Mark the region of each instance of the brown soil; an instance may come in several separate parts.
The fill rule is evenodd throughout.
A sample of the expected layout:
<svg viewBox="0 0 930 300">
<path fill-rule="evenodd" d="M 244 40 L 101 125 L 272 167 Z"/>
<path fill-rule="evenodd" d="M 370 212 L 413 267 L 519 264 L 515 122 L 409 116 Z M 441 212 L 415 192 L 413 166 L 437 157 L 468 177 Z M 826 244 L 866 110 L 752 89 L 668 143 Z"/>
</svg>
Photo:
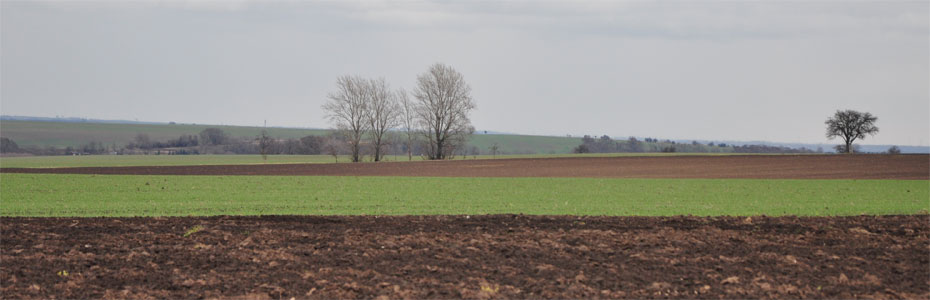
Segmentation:
<svg viewBox="0 0 930 300">
<path fill-rule="evenodd" d="M 168 175 L 318 175 L 341 176 L 433 176 L 456 177 L 582 177 L 643 178 L 773 178 L 808 179 L 930 179 L 930 155 L 746 155 L 742 156 L 674 156 L 652 157 L 606 157 L 470 160 L 449 161 L 318 164 L 221 165 L 205 166 L 88 167 L 80 168 L 28 169 L 2 168 L 0 172 L 11 173 L 121 174 Z"/>
<path fill-rule="evenodd" d="M 822 218 L 768 217 L 735 218 L 663 217 L 597 217 L 497 215 L 493 216 L 328 217 L 310 216 L 172 218 L 0 218 L 0 297 L 5 298 L 292 298 L 604 298 L 930 298 L 930 216 L 869 216 Z M 183 236 L 197 226 L 203 229 Z"/>
</svg>

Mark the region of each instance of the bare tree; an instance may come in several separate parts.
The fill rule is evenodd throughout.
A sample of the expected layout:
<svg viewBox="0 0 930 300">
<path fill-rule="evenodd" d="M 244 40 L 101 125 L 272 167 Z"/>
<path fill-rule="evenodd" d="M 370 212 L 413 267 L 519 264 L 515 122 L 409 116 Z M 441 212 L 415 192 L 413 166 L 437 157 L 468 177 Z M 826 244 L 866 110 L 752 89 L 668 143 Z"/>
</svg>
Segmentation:
<svg viewBox="0 0 930 300">
<path fill-rule="evenodd" d="M 474 128 L 471 124 L 468 115 L 476 106 L 470 94 L 471 89 L 464 80 L 463 75 L 451 67 L 437 62 L 427 72 L 418 76 L 416 88 L 413 95 L 418 99 L 417 116 L 421 128 L 423 129 L 428 142 L 427 155 L 428 159 L 446 159 L 454 150 L 458 144 L 462 143 L 474 132 Z"/>
<path fill-rule="evenodd" d="M 268 153 L 273 143 L 273 139 L 269 136 L 267 130 L 263 128 L 260 134 L 256 139 L 259 145 L 259 150 L 264 162 L 266 162 Z"/>
<path fill-rule="evenodd" d="M 144 133 L 139 133 L 135 136 L 134 140 L 135 142 L 135 146 L 142 149 L 147 149 L 151 148 L 152 145 L 151 140 L 148 134 Z"/>
<path fill-rule="evenodd" d="M 342 153 L 345 143 L 342 134 L 339 132 L 334 132 L 327 137 L 326 137 L 322 147 L 324 152 L 328 154 L 333 156 L 336 162 L 338 163 L 338 155 Z"/>
<path fill-rule="evenodd" d="M 896 146 L 891 146 L 887 151 L 886 153 L 889 154 L 901 154 L 901 150 Z"/>
<path fill-rule="evenodd" d="M 836 148 L 845 151 L 845 153 L 854 153 L 853 142 L 857 139 L 863 139 L 868 135 L 875 135 L 879 130 L 874 124 L 877 120 L 876 117 L 867 112 L 864 113 L 852 110 L 848 110 L 842 111 L 838 110 L 833 117 L 825 121 L 827 128 L 826 136 L 830 139 L 837 137 L 842 137 L 845 143 L 845 148 Z"/>
<path fill-rule="evenodd" d="M 221 145 L 225 144 L 229 140 L 229 136 L 220 128 L 206 128 L 199 133 L 201 143 L 208 145 Z"/>
<path fill-rule="evenodd" d="M 399 119 L 399 108 L 395 96 L 390 90 L 384 78 L 369 80 L 365 89 L 367 95 L 366 99 L 365 114 L 368 128 L 370 129 L 371 140 L 374 151 L 374 162 L 380 161 L 383 156 L 383 146 L 386 139 L 384 138 L 388 131 L 398 125 Z"/>
<path fill-rule="evenodd" d="M 498 154 L 499 145 L 498 143 L 494 143 L 493 145 L 489 147 L 491 153 L 494 159 L 495 157 L 496 159 L 497 152 Z"/>
<path fill-rule="evenodd" d="M 400 111 L 400 124 L 406 135 L 406 139 L 405 146 L 409 161 L 412 161 L 412 154 L 415 132 L 416 129 L 415 118 L 416 117 L 414 104 L 410 100 L 408 94 L 405 89 L 401 89 L 396 92 L 396 96 Z"/>
<path fill-rule="evenodd" d="M 366 87 L 368 84 L 365 80 L 357 76 L 342 76 L 337 79 L 337 87 L 338 91 L 328 95 L 329 101 L 321 107 L 327 112 L 327 117 L 332 122 L 338 130 L 344 133 L 351 151 L 351 156 L 352 162 L 359 162 L 361 158 L 360 151 L 361 139 L 368 130 L 369 126 L 366 115 L 367 96 Z"/>
</svg>

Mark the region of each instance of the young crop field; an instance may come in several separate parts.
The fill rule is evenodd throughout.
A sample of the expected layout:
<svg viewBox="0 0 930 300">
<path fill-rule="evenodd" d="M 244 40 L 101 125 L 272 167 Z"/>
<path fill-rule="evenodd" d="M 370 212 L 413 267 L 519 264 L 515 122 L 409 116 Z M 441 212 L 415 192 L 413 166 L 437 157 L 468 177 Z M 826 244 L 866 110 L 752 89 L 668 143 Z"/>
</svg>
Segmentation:
<svg viewBox="0 0 930 300">
<path fill-rule="evenodd" d="M 9 298 L 359 298 L 709 298 L 930 298 L 928 251 L 930 247 L 930 161 L 926 155 L 885 155 L 677 156 L 594 156 L 398 163 L 306 163 L 317 157 L 272 157 L 263 165 L 258 156 L 126 157 L 122 163 L 109 157 L 72 157 L 78 160 L 0 160 L 0 230 L 5 234 L 0 249 L 0 293 Z"/>
<path fill-rule="evenodd" d="M 5 216 L 179 216 L 242 215 L 377 215 L 500 214 L 645 216 L 690 215 L 708 216 L 731 215 L 788 215 L 821 216 L 869 214 L 915 214 L 930 211 L 927 180 L 787 180 L 715 179 L 609 179 L 587 178 L 478 178 L 298 176 L 183 176 L 0 174 L 4 201 L 0 202 L 0 212 Z"/>
</svg>

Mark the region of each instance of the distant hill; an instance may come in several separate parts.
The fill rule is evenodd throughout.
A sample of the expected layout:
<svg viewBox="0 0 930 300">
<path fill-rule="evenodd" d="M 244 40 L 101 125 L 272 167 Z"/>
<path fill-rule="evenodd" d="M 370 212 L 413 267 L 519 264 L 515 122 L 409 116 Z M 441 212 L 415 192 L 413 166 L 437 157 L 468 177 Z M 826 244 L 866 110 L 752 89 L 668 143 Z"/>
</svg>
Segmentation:
<svg viewBox="0 0 930 300">
<path fill-rule="evenodd" d="M 92 142 L 100 142 L 107 146 L 112 145 L 123 146 L 133 141 L 136 136 L 141 133 L 147 134 L 153 141 L 164 141 L 177 138 L 182 135 L 190 135 L 197 134 L 207 128 L 220 128 L 233 137 L 254 137 L 260 134 L 262 128 L 251 126 L 208 125 L 194 124 L 175 124 L 171 122 L 143 122 L 123 120 L 101 120 L 78 118 L 59 118 L 12 116 L 0 116 L 0 136 L 11 139 L 21 147 L 37 146 L 42 147 L 76 147 Z M 581 137 L 520 135 L 490 131 L 479 131 L 469 140 L 469 146 L 475 146 L 483 153 L 487 153 L 493 145 L 497 143 L 499 153 L 516 154 L 558 154 L 569 153 L 581 143 Z M 294 139 L 309 135 L 321 136 L 330 134 L 332 130 L 326 129 L 269 127 L 268 131 L 271 136 L 281 139 Z M 813 149 L 820 147 L 826 152 L 832 152 L 833 144 L 810 144 L 765 142 L 713 141 L 730 145 L 747 145 L 751 144 Z M 898 145 L 903 153 L 930 153 L 930 147 Z M 861 145 L 863 152 L 884 152 L 892 145 Z M 679 143 L 690 144 L 692 140 L 675 140 Z M 697 141 L 704 144 L 710 141 Z"/>
<path fill-rule="evenodd" d="M 21 147 L 37 146 L 62 148 L 67 147 L 76 147 L 92 142 L 100 142 L 107 146 L 111 145 L 124 146 L 133 141 L 138 134 L 145 133 L 154 141 L 164 141 L 177 138 L 182 135 L 195 135 L 207 128 L 220 128 L 232 137 L 254 137 L 260 134 L 263 127 L 241 126 L 204 125 L 124 121 L 101 121 L 73 118 L 39 118 L 3 116 L 0 120 L 0 136 L 11 139 Z M 499 153 L 520 154 L 533 154 L 568 153 L 581 142 L 576 138 L 503 134 L 487 134 L 483 132 L 472 136 L 469 145 L 478 147 L 482 153 L 488 152 L 490 147 L 497 143 Z M 270 136 L 281 139 L 295 139 L 310 135 L 322 136 L 332 133 L 327 129 L 287 128 L 267 127 Z"/>
<path fill-rule="evenodd" d="M 92 119 L 72 117 L 42 117 L 20 116 L 0 115 L 0 120 L 9 121 L 25 121 L 48 122 L 77 123 L 93 123 L 116 124 L 168 124 L 168 122 L 147 122 L 141 121 L 119 120 L 110 120 Z"/>
</svg>

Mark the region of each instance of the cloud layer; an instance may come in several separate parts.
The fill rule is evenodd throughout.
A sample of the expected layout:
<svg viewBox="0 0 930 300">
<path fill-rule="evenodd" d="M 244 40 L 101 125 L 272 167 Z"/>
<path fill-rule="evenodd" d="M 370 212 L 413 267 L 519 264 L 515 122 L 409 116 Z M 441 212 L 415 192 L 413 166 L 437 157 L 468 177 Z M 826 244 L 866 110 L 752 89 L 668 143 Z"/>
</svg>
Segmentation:
<svg viewBox="0 0 930 300">
<path fill-rule="evenodd" d="M 866 143 L 927 144 L 930 133 L 930 27 L 928 2 L 692 2 L 520 1 L 490 2 L 404 1 L 311 2 L 295 1 L 30 2 L 6 1 L 2 3 L 2 113 L 254 125 L 267 119 L 270 125 L 328 127 L 319 108 L 338 75 L 349 74 L 385 78 L 396 87 L 411 88 L 416 75 L 436 61 L 456 66 L 471 84 L 479 107 L 472 120 L 479 129 L 536 134 L 607 134 L 719 140 L 765 140 L 795 142 L 823 142 L 823 121 L 837 109 L 863 109 L 879 116 L 880 134 Z"/>
</svg>

